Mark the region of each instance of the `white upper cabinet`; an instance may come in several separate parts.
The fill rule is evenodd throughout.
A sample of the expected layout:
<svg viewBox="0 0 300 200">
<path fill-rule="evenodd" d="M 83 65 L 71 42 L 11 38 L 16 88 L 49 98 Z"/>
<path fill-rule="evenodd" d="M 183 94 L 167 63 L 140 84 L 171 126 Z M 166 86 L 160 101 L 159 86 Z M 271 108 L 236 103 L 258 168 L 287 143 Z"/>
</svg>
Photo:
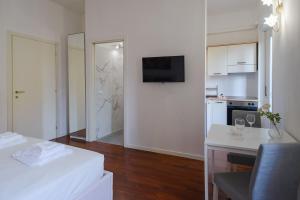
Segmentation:
<svg viewBox="0 0 300 200">
<path fill-rule="evenodd" d="M 219 47 L 208 47 L 208 56 L 207 61 L 208 71 L 208 75 L 210 76 L 227 75 L 227 48 L 226 46 L 223 46 Z"/>
<path fill-rule="evenodd" d="M 228 73 L 239 73 L 256 72 L 257 70 L 257 46 L 256 42 L 251 44 L 246 44 L 238 45 L 228 46 L 228 58 L 227 62 L 228 66 Z"/>
<path fill-rule="evenodd" d="M 208 74 L 209 76 L 226 75 L 233 73 L 249 73 L 257 71 L 257 43 L 253 43 L 249 44 L 245 44 L 226 46 L 208 47 L 207 68 Z"/>
</svg>

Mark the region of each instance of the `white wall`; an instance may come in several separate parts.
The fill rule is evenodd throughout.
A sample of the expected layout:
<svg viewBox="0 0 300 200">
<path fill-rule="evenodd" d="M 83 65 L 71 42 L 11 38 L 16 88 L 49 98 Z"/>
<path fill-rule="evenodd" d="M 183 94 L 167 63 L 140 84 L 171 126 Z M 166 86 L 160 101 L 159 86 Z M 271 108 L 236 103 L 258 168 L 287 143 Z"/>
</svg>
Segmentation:
<svg viewBox="0 0 300 200">
<path fill-rule="evenodd" d="M 47 0 L 0 0 L 0 12 L 1 18 L 0 20 L 1 24 L 0 29 L 0 77 L 0 116 L 0 131 L 6 131 L 9 127 L 7 126 L 8 120 L 8 95 L 7 84 L 8 78 L 7 76 L 9 68 L 7 59 L 8 55 L 7 49 L 8 43 L 8 32 L 10 31 L 28 35 L 47 40 L 58 42 L 58 69 L 57 73 L 58 95 L 57 106 L 58 104 L 58 121 L 59 135 L 67 133 L 67 51 L 67 34 L 77 32 L 83 31 L 82 16 L 76 14 L 65 9 L 61 6 L 57 4 Z"/>
<path fill-rule="evenodd" d="M 245 74 L 232 74 L 225 76 L 207 76 L 206 82 L 206 86 L 207 88 L 212 87 L 216 87 L 214 86 L 218 85 L 218 91 L 220 96 L 221 92 L 224 96 L 229 96 L 246 97 L 244 96 L 253 97 L 258 97 L 258 84 L 257 73 L 249 73 Z"/>
<path fill-rule="evenodd" d="M 183 155 L 188 156 L 201 157 L 203 153 L 204 131 L 204 106 L 205 58 L 205 0 L 191 0 L 187 1 L 177 0 L 126 0 L 86 0 L 86 18 L 87 58 L 89 78 L 89 90 L 88 96 L 94 96 L 93 79 L 93 60 L 92 42 L 124 38 L 125 42 L 125 106 L 125 144 L 130 147 Z M 142 56 L 167 56 L 169 55 L 185 55 L 186 61 L 186 83 L 142 83 Z M 95 122 L 89 120 L 89 140 L 95 139 Z M 95 104 L 94 100 L 89 99 L 90 107 L 88 113 L 91 120 L 95 115 Z"/>
<path fill-rule="evenodd" d="M 95 50 L 95 70 L 96 104 L 97 115 L 96 120 L 96 124 L 97 138 L 101 138 L 115 132 L 122 131 L 124 128 L 124 110 L 123 87 L 123 48 L 116 49 L 114 46 L 120 44 L 115 42 L 113 46 L 111 42 L 107 44 L 97 44 Z"/>
<path fill-rule="evenodd" d="M 259 14 L 258 9 L 253 9 L 249 10 L 245 10 L 238 12 L 226 13 L 210 15 L 208 12 L 208 17 L 207 26 L 208 28 L 207 45 L 210 46 L 232 44 L 246 43 L 258 41 L 258 32 L 257 27 Z M 219 94 L 223 93 L 226 96 L 245 96 L 258 97 L 258 73 L 250 73 L 248 74 L 231 74 L 227 76 L 217 77 L 211 77 L 206 74 L 206 87 L 215 87 L 217 84 L 219 88 Z"/>
<path fill-rule="evenodd" d="M 4 57 L 4 52 L 3 48 L 4 48 L 6 44 L 5 40 L 4 25 L 4 2 L 1 0 L 0 3 L 0 73 L 1 71 L 0 76 L 1 76 L 0 81 L 0 132 L 2 132 L 6 131 L 7 127 L 7 123 L 6 120 L 7 116 L 6 97 L 6 84 L 5 79 L 2 78 L 5 77 L 6 70 L 5 68 L 4 61 L 5 55 Z"/>
<path fill-rule="evenodd" d="M 238 28 L 252 27 L 258 24 L 258 9 L 259 8 L 255 9 L 252 8 L 248 10 L 244 10 L 237 12 L 225 12 L 218 14 L 212 14 L 208 13 L 207 23 L 207 29 L 208 33 L 215 33 L 227 31 L 234 30 Z"/>
<path fill-rule="evenodd" d="M 300 6 L 300 0 L 284 0 L 284 9 L 281 22 L 281 27 L 279 32 L 274 32 L 273 39 L 273 53 L 274 51 L 273 60 L 273 103 L 275 112 L 280 112 L 285 121 L 284 126 L 286 130 L 295 136 L 300 140 L 300 130 L 299 126 L 300 112 L 300 108 L 299 104 L 300 100 L 300 94 L 299 90 L 300 86 L 300 81 L 299 77 L 300 71 L 300 58 L 299 54 L 300 50 L 300 12 L 299 14 Z"/>
</svg>

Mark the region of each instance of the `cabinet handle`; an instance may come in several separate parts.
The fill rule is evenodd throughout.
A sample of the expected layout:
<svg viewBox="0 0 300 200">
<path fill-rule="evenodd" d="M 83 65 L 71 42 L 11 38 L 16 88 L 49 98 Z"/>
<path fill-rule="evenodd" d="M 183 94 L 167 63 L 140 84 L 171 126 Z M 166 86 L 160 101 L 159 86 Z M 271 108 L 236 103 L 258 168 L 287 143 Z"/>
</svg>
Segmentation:
<svg viewBox="0 0 300 200">
<path fill-rule="evenodd" d="M 214 75 L 221 75 L 221 73 L 214 73 Z"/>
<path fill-rule="evenodd" d="M 25 91 L 15 91 L 15 94 L 20 94 L 25 93 Z"/>
<path fill-rule="evenodd" d="M 237 62 L 237 64 L 242 65 L 243 64 L 247 64 L 247 62 Z"/>
</svg>

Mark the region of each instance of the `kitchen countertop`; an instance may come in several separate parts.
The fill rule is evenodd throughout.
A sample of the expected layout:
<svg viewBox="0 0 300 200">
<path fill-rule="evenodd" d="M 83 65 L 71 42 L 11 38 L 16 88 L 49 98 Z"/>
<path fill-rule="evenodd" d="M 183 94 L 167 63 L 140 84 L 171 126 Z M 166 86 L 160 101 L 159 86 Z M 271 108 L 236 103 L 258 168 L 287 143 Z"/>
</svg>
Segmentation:
<svg viewBox="0 0 300 200">
<path fill-rule="evenodd" d="M 216 97 L 206 97 L 207 100 L 225 101 L 241 101 L 254 102 L 258 102 L 258 98 L 254 97 L 246 97 L 230 96 L 218 96 Z"/>
</svg>

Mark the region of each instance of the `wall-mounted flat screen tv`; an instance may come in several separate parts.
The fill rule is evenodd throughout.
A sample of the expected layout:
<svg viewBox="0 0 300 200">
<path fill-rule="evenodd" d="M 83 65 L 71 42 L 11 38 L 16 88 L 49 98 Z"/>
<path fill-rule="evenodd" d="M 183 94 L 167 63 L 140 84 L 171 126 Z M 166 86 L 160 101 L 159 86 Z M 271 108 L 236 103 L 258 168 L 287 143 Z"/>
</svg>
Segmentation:
<svg viewBox="0 0 300 200">
<path fill-rule="evenodd" d="M 170 56 L 168 57 L 151 57 L 143 58 L 143 82 L 185 82 L 185 61 L 184 56 Z"/>
</svg>

